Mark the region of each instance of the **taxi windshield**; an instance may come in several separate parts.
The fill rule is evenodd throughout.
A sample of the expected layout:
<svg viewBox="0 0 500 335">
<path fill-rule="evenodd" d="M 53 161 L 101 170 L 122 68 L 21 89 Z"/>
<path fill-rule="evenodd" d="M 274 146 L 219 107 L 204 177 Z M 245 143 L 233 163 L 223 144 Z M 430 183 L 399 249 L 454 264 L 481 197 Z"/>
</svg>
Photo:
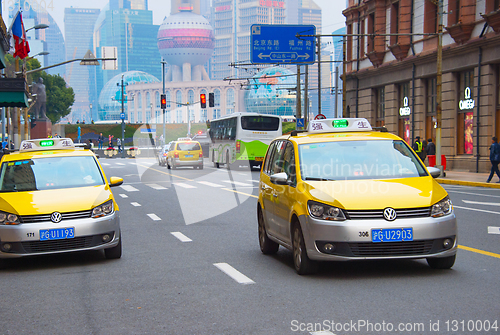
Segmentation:
<svg viewBox="0 0 500 335">
<path fill-rule="evenodd" d="M 337 180 L 405 178 L 427 176 L 427 172 L 411 149 L 402 140 L 372 140 L 368 141 L 343 141 L 308 144 L 299 145 L 300 171 L 303 180 Z"/>
<path fill-rule="evenodd" d="M 12 192 L 31 191 L 66 188 L 87 186 L 104 185 L 104 180 L 96 161 L 93 157 L 87 156 L 69 156 L 64 157 L 52 157 L 3 162 L 0 171 L 0 192 Z"/>
<path fill-rule="evenodd" d="M 201 150 L 199 143 L 195 142 L 185 142 L 183 143 L 178 143 L 177 146 L 177 150 L 184 151 L 188 151 Z"/>
</svg>

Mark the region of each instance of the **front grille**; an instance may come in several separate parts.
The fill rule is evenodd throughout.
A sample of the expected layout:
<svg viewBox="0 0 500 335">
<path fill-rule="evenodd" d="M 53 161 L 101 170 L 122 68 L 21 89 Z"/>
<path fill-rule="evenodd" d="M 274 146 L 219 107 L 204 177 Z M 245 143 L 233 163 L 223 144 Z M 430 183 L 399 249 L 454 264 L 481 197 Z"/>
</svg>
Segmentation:
<svg viewBox="0 0 500 335">
<path fill-rule="evenodd" d="M 30 241 L 11 243 L 12 247 L 11 253 L 37 253 L 52 252 L 73 250 L 91 248 L 108 243 L 114 239 L 114 232 L 108 232 L 108 233 L 96 235 L 77 237 L 69 239 L 54 240 L 46 241 Z M 103 242 L 102 237 L 107 234 L 111 236 L 110 240 L 107 242 Z"/>
<path fill-rule="evenodd" d="M 396 256 L 419 255 L 429 254 L 433 246 L 434 240 L 422 240 L 420 241 L 397 242 L 377 243 L 348 243 L 350 249 L 354 256 L 372 257 L 383 256 Z"/>
<path fill-rule="evenodd" d="M 20 219 L 19 217 L 21 223 L 28 223 L 47 222 L 51 221 L 50 218 L 52 213 L 48 214 L 34 215 L 20 216 Z M 67 220 L 73 219 L 90 218 L 92 210 L 88 210 L 86 211 L 71 212 L 65 213 L 61 213 L 62 215 L 62 221 Z"/>
<path fill-rule="evenodd" d="M 346 211 L 347 213 L 348 219 L 356 220 L 367 219 L 384 219 L 383 209 L 378 210 L 350 210 Z M 425 207 L 423 208 L 396 209 L 395 209 L 397 214 L 397 218 L 408 218 L 429 217 L 431 212 L 431 207 Z"/>
</svg>

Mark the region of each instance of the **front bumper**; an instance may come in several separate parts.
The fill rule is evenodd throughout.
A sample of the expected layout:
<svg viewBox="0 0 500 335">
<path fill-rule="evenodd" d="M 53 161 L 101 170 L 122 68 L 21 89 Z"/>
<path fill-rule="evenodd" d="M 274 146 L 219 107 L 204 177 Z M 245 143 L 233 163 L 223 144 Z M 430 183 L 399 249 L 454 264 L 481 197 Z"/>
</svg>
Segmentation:
<svg viewBox="0 0 500 335">
<path fill-rule="evenodd" d="M 119 243 L 120 235 L 120 220 L 118 212 L 116 211 L 111 215 L 99 218 L 85 218 L 64 220 L 58 223 L 48 222 L 27 223 L 16 225 L 0 225 L 0 258 L 14 258 L 26 256 L 52 254 L 76 251 L 105 249 L 113 247 Z M 74 227 L 74 238 L 40 241 L 40 230 L 63 228 L 69 228 Z M 104 236 L 109 235 L 109 239 Z M 7 243 L 10 248 L 6 248 Z"/>
<path fill-rule="evenodd" d="M 400 219 L 390 222 L 383 219 L 332 221 L 317 220 L 305 215 L 299 218 L 301 224 L 308 256 L 312 259 L 319 260 L 393 259 L 439 257 L 453 256 L 457 251 L 457 225 L 454 213 L 438 218 L 429 217 L 405 219 Z M 372 229 L 386 229 L 389 228 L 413 228 L 413 240 L 401 242 L 372 242 Z M 327 252 L 323 249 L 326 243 L 334 245 L 334 250 Z M 453 242 L 445 248 L 444 243 L 447 238 Z"/>
<path fill-rule="evenodd" d="M 182 166 L 203 166 L 203 157 L 201 157 L 197 160 L 183 160 L 176 158 L 173 161 L 173 165 L 177 167 Z"/>
</svg>

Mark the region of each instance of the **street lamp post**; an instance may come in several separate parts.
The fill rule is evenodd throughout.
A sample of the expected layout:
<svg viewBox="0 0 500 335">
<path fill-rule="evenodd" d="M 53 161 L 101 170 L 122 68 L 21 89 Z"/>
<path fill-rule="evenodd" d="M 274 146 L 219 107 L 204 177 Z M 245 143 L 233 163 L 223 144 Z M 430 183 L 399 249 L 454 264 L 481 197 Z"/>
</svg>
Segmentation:
<svg viewBox="0 0 500 335">
<path fill-rule="evenodd" d="M 125 158 L 124 141 L 125 126 L 124 107 L 124 74 L 122 74 L 121 79 L 121 121 L 122 119 L 121 126 L 121 131 L 122 149 L 122 158 Z"/>
<path fill-rule="evenodd" d="M 161 61 L 162 67 L 162 81 L 163 85 L 162 94 L 165 95 L 165 66 L 166 62 L 163 60 Z M 166 144 L 166 111 L 163 107 L 162 111 L 163 117 L 163 138 Z"/>
<path fill-rule="evenodd" d="M 90 114 L 91 124 L 93 120 L 92 109 L 93 106 L 91 102 L 89 105 L 90 109 Z"/>
</svg>

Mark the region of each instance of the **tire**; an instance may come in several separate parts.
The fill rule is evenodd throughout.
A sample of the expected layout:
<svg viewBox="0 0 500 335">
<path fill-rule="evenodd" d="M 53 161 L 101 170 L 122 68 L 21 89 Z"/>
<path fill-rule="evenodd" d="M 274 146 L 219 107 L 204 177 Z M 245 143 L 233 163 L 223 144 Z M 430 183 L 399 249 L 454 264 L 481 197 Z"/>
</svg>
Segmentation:
<svg viewBox="0 0 500 335">
<path fill-rule="evenodd" d="M 456 253 L 455 255 L 447 257 L 439 258 L 427 258 L 427 262 L 430 267 L 434 269 L 449 269 L 454 265 L 456 258 Z"/>
<path fill-rule="evenodd" d="M 317 271 L 317 262 L 310 260 L 307 253 L 303 236 L 299 223 L 298 222 L 294 225 L 293 232 L 292 248 L 293 254 L 293 259 L 296 272 L 300 275 L 304 275 L 311 274 Z"/>
<path fill-rule="evenodd" d="M 202 165 L 198 167 L 200 170 L 203 170 L 204 166 Z"/>
<path fill-rule="evenodd" d="M 258 218 L 258 230 L 259 242 L 260 248 L 262 253 L 268 255 L 277 253 L 277 252 L 279 248 L 279 244 L 269 239 L 267 235 L 262 209 L 259 206 L 257 212 Z"/>
<path fill-rule="evenodd" d="M 121 233 L 120 236 L 119 243 L 114 247 L 109 248 L 104 250 L 105 256 L 108 259 L 117 259 L 121 258 L 122 252 L 122 244 Z"/>
</svg>

